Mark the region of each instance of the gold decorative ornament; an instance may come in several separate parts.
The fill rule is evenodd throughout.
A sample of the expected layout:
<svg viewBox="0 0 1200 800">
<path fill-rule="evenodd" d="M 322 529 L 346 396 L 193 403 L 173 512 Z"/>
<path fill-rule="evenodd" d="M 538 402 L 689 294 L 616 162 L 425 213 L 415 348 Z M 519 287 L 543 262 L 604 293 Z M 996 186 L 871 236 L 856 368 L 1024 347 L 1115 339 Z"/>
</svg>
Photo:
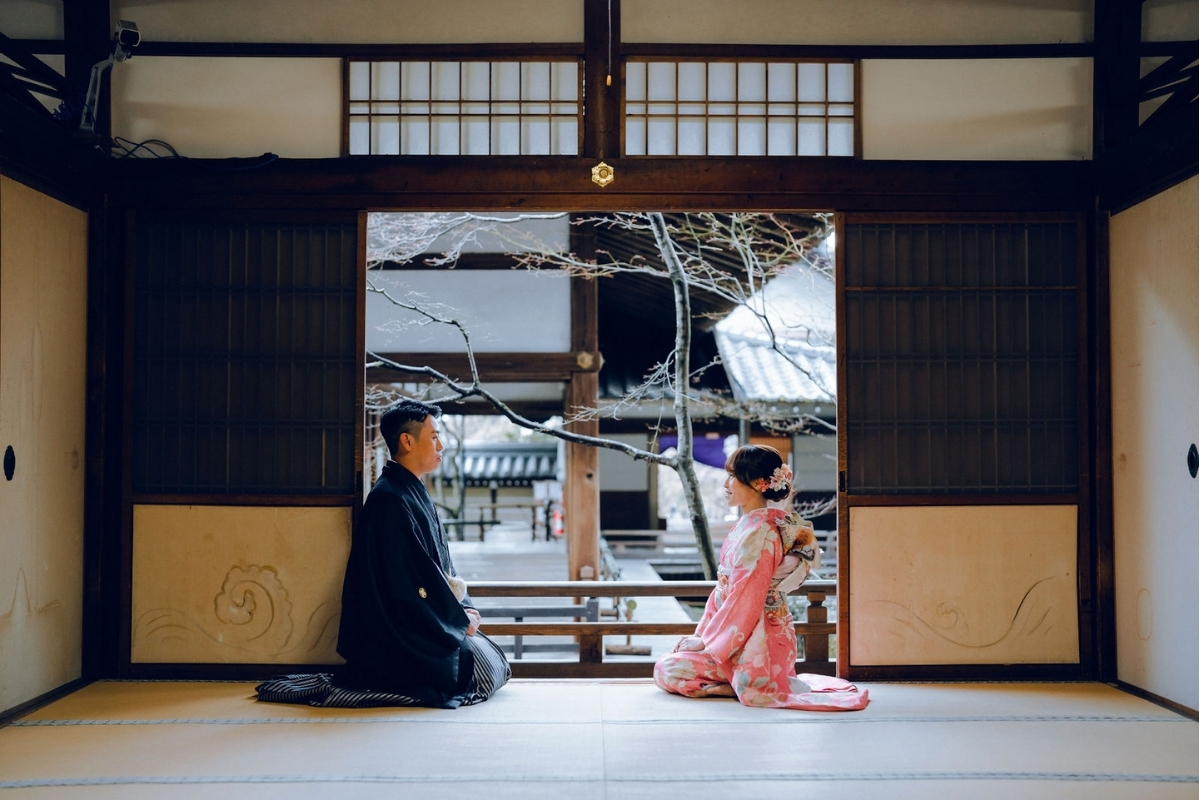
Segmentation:
<svg viewBox="0 0 1200 800">
<path fill-rule="evenodd" d="M 419 596 L 423 599 L 427 598 L 427 593 L 425 589 L 426 588 L 420 587 L 418 591 Z"/>
<path fill-rule="evenodd" d="M 592 181 L 601 188 L 605 187 L 613 182 L 615 178 L 615 172 L 613 167 L 602 161 L 591 168 L 592 177 Z"/>
<path fill-rule="evenodd" d="M 590 370 L 595 362 L 595 359 L 591 352 L 582 351 L 577 354 L 576 359 L 577 366 L 581 369 L 586 370 Z"/>
</svg>

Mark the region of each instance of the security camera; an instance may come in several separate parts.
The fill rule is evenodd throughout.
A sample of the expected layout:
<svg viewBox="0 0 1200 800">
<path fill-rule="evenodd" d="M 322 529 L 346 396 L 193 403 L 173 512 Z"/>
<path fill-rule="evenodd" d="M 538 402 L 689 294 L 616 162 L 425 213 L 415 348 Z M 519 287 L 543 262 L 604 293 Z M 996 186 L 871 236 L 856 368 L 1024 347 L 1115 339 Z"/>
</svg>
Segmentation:
<svg viewBox="0 0 1200 800">
<path fill-rule="evenodd" d="M 124 20 L 118 20 L 115 27 L 113 42 L 114 46 L 114 59 L 119 62 L 127 59 L 131 55 L 130 51 L 140 44 L 141 35 L 135 23 Z"/>
</svg>

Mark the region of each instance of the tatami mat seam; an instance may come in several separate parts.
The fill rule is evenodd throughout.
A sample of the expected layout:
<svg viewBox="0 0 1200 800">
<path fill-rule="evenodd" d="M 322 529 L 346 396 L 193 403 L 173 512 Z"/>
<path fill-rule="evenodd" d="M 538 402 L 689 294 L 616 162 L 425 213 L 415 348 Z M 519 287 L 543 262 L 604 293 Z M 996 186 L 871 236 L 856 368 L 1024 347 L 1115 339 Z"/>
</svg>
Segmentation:
<svg viewBox="0 0 1200 800">
<path fill-rule="evenodd" d="M 1183 718 L 1159 716 L 1099 715 L 1041 715 L 1019 716 L 988 715 L 984 716 L 896 716 L 869 718 L 856 717 L 791 717 L 775 716 L 769 719 L 743 719 L 704 718 L 682 720 L 675 718 L 632 720 L 603 720 L 601 724 L 622 726 L 719 724 L 726 725 L 800 724 L 956 723 L 1014 722 L 1019 723 L 1040 723 L 1055 722 L 1074 723 L 1111 722 L 1197 724 Z M 497 720 L 406 718 L 367 718 L 345 717 L 313 718 L 193 718 L 123 719 L 51 719 L 21 720 L 10 723 L 9 727 L 130 726 L 145 725 L 232 725 L 297 724 L 400 724 L 502 726 L 536 724 L 540 726 L 588 724 L 588 721 L 519 719 Z"/>
<path fill-rule="evenodd" d="M 931 772 L 848 772 L 756 773 L 751 777 L 756 781 L 799 782 L 907 781 L 1049 781 L 1101 783 L 1198 783 L 1197 775 L 1163 774 L 1059 772 L 978 772 L 935 771 Z M 194 776 L 125 776 L 35 779 L 0 781 L 0 789 L 81 786 L 218 784 L 382 783 L 395 784 L 457 784 L 478 782 L 480 778 L 467 776 L 307 775 L 259 775 L 237 776 L 198 775 Z M 680 782 L 700 778 L 707 782 L 744 782 L 750 777 L 743 773 L 698 775 L 690 773 L 674 775 L 662 774 L 606 778 L 602 781 L 620 784 Z M 489 783 L 564 783 L 599 782 L 594 778 L 579 776 L 515 775 L 490 777 Z"/>
</svg>

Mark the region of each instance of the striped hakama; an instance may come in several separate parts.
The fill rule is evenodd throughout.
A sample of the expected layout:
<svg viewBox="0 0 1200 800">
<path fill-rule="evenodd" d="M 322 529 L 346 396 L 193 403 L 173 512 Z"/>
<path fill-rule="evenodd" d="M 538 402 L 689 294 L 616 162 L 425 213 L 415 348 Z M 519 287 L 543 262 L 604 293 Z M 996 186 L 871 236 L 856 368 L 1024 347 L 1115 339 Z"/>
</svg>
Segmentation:
<svg viewBox="0 0 1200 800">
<path fill-rule="evenodd" d="M 364 708 L 394 706 L 426 706 L 432 704 L 427 701 L 400 693 L 347 688 L 336 685 L 336 676 L 330 673 L 281 675 L 256 686 L 259 701 L 270 702 L 304 704 L 315 707 L 338 708 Z M 511 668 L 499 647 L 480 632 L 464 640 L 474 655 L 474 673 L 466 689 L 457 699 L 460 705 L 473 705 L 486 701 L 511 678 Z"/>
</svg>

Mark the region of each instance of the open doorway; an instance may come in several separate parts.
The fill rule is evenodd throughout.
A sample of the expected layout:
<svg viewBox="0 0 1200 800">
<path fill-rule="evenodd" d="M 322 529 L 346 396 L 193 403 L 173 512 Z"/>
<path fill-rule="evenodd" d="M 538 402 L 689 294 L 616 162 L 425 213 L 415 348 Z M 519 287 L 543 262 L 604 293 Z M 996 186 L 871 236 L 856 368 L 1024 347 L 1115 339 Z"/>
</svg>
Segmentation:
<svg viewBox="0 0 1200 800">
<path fill-rule="evenodd" d="M 479 420 L 509 411 L 545 427 L 586 418 L 597 435 L 639 451 L 669 456 L 679 437 L 670 372 L 679 354 L 680 330 L 660 242 L 640 215 L 498 214 L 371 214 L 368 227 L 369 292 L 367 309 L 368 409 L 401 394 L 450 403 L 445 410 L 463 430 L 486 431 Z M 816 517 L 830 558 L 836 564 L 835 348 L 831 218 L 823 214 L 660 214 L 681 260 L 691 262 L 687 388 L 699 493 L 716 547 L 733 520 L 721 503 L 724 455 L 740 442 L 771 443 L 781 451 L 795 473 L 801 513 Z M 673 469 L 602 449 L 597 461 L 599 568 L 611 572 L 623 559 L 701 564 L 700 545 L 690 531 L 689 498 Z M 458 485 L 445 475 L 430 489 L 440 499 L 452 537 L 485 542 L 518 512 L 504 504 L 526 502 L 524 540 L 554 542 L 560 529 L 570 550 L 574 524 L 561 499 L 571 488 L 560 446 L 554 457 L 554 477 L 539 473 L 506 485 L 504 476 L 462 472 L 473 449 L 509 443 L 493 465 L 527 463 L 554 442 L 550 436 L 513 433 L 519 425 L 490 442 L 476 432 L 461 441 Z M 418 370 L 396 371 L 395 363 L 433 369 L 460 382 L 479 379 L 502 405 L 457 395 Z M 583 413 L 569 387 L 573 376 L 589 370 L 596 384 L 589 408 Z M 582 309 L 572 288 L 580 277 L 594 284 L 594 310 Z M 595 355 L 578 347 L 581 315 L 595 344 Z M 531 579 L 535 576 L 490 574 L 489 578 Z"/>
</svg>

